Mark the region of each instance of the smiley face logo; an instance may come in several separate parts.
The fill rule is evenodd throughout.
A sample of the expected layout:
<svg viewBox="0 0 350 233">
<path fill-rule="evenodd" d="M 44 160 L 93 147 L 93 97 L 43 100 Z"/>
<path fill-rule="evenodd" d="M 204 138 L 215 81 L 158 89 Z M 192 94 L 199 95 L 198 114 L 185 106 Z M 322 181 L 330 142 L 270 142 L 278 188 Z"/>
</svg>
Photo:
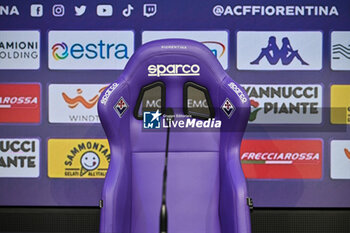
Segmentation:
<svg viewBox="0 0 350 233">
<path fill-rule="evenodd" d="M 98 167 L 100 163 L 100 159 L 96 153 L 90 151 L 85 153 L 84 153 L 82 157 L 81 158 L 81 162 L 82 168 L 87 169 L 85 170 L 90 171 L 94 170 Z"/>
</svg>

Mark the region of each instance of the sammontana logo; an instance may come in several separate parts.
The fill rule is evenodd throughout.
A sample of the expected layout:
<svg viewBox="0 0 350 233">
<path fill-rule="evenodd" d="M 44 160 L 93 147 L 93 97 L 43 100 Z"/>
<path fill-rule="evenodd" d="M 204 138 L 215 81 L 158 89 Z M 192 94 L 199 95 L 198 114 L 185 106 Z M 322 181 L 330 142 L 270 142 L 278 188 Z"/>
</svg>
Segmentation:
<svg viewBox="0 0 350 233">
<path fill-rule="evenodd" d="M 200 66 L 197 64 L 190 65 L 188 64 L 170 64 L 168 65 L 159 64 L 155 65 L 149 65 L 148 68 L 148 76 L 152 77 L 171 76 L 199 76 L 200 74 Z"/>
<path fill-rule="evenodd" d="M 103 139 L 50 139 L 48 143 L 49 149 L 49 168 L 48 175 L 52 178 L 104 178 L 107 171 L 110 159 L 110 151 L 107 140 Z"/>
</svg>

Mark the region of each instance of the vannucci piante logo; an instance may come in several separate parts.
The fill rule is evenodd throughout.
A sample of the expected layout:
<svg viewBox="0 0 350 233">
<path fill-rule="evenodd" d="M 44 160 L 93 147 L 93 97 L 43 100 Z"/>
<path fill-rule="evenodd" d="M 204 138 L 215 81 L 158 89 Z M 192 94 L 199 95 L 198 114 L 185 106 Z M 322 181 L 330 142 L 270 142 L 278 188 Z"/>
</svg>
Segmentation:
<svg viewBox="0 0 350 233">
<path fill-rule="evenodd" d="M 62 42 L 63 43 L 57 43 L 52 46 L 52 56 L 53 56 L 55 60 L 60 60 L 64 59 L 68 57 L 68 47 L 66 43 Z M 64 52 L 58 53 L 60 52 L 56 51 L 60 49 L 64 50 L 62 51 Z"/>
<path fill-rule="evenodd" d="M 49 69 L 55 69 L 67 70 L 74 69 L 86 69 L 103 70 L 107 69 L 114 70 L 123 69 L 134 51 L 134 35 L 132 31 L 49 31 Z"/>
</svg>

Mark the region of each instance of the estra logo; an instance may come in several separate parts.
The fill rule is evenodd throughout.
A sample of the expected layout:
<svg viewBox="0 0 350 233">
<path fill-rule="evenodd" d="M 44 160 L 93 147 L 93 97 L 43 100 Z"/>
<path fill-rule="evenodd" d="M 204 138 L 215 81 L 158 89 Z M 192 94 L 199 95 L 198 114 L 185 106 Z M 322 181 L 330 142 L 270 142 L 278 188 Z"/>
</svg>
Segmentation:
<svg viewBox="0 0 350 233">
<path fill-rule="evenodd" d="M 109 85 L 105 84 L 49 84 L 49 123 L 100 123 L 97 111 L 97 104 L 100 96 L 104 90 Z"/>
<path fill-rule="evenodd" d="M 49 55 L 49 68 L 54 70 L 55 69 L 69 70 L 70 69 L 92 69 L 101 70 L 105 69 L 110 70 L 120 70 L 124 68 L 127 62 L 134 51 L 134 35 L 133 31 L 49 31 Z"/>
<path fill-rule="evenodd" d="M 247 178 L 258 179 L 320 179 L 322 176 L 323 150 L 323 145 L 322 140 L 316 140 L 312 139 L 308 140 L 298 140 L 243 140 L 241 147 L 241 154 L 240 152 L 242 166 L 244 173 Z"/>
<path fill-rule="evenodd" d="M 224 69 L 228 68 L 228 31 L 144 31 L 142 34 L 142 44 L 152 41 L 162 39 L 178 38 L 189 39 L 197 41 L 202 43 L 210 49 L 214 55 L 220 62 Z M 168 47 L 171 49 L 171 46 Z"/>
<path fill-rule="evenodd" d="M 39 139 L 31 138 L 0 138 L 0 177 L 39 177 L 40 157 L 40 148 Z"/>
<path fill-rule="evenodd" d="M 255 124 L 320 124 L 322 121 L 322 85 L 266 85 L 250 84 L 248 85 L 242 85 L 249 97 L 251 105 L 251 112 L 249 122 Z"/>
<path fill-rule="evenodd" d="M 40 84 L 0 84 L 0 123 L 39 123 L 40 121 Z"/>
</svg>

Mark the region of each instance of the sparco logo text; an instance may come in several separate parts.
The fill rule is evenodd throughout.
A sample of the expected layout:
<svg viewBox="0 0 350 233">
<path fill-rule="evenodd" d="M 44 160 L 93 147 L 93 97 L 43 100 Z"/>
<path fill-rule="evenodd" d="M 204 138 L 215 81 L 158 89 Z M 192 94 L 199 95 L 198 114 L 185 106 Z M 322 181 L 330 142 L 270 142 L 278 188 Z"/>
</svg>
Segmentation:
<svg viewBox="0 0 350 233">
<path fill-rule="evenodd" d="M 199 76 L 200 74 L 200 66 L 197 64 L 190 65 L 188 64 L 170 64 L 168 65 L 159 64 L 155 65 L 149 65 L 148 68 L 148 76 L 154 77 L 169 76 Z"/>
</svg>

